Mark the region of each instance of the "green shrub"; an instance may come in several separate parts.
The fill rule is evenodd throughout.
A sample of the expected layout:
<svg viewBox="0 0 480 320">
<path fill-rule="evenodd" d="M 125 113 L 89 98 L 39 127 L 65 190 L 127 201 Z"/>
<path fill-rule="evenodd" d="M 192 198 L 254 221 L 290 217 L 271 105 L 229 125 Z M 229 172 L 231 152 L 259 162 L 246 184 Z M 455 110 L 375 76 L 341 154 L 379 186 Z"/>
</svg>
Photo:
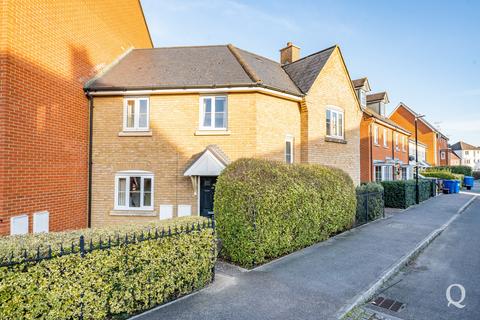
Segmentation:
<svg viewBox="0 0 480 320">
<path fill-rule="evenodd" d="M 451 172 L 452 173 L 457 174 L 461 174 L 469 176 L 473 175 L 472 174 L 472 169 L 470 166 L 460 165 L 458 166 L 438 166 L 427 168 L 427 171 L 435 171 L 446 170 Z"/>
<path fill-rule="evenodd" d="M 13 260 L 17 261 L 23 258 L 23 249 L 27 249 L 27 256 L 36 257 L 36 248 L 40 243 L 45 246 L 52 245 L 52 258 L 36 262 L 25 262 L 10 266 L 0 267 L 0 314 L 2 319 L 69 319 L 80 318 L 81 313 L 84 319 L 102 319 L 123 318 L 140 311 L 148 309 L 177 297 L 187 294 L 206 285 L 212 278 L 212 269 L 215 261 L 214 236 L 211 228 L 200 226 L 206 221 L 198 217 L 143 225 L 86 230 L 80 231 L 7 237 L 0 240 L 0 251 L 3 255 L 13 249 L 14 255 Z M 78 244 L 78 236 L 85 232 L 87 251 L 83 258 L 79 253 L 78 245 L 72 254 L 71 243 Z M 155 229 L 171 227 L 172 235 L 155 238 Z M 183 229 L 186 225 L 190 226 L 189 232 L 175 232 L 181 225 Z M 59 255 L 60 243 L 65 250 L 63 256 Z M 108 236 L 111 236 L 111 246 L 106 249 Z M 104 249 L 98 249 L 101 236 Z M 125 234 L 129 235 L 129 243 L 125 245 Z M 91 239 L 94 250 L 89 252 Z M 197 227 L 191 231 L 192 222 Z M 120 241 L 120 246 L 115 245 L 116 241 Z"/>
<path fill-rule="evenodd" d="M 356 225 L 361 224 L 378 219 L 378 218 L 383 217 L 384 213 L 383 187 L 381 184 L 372 182 L 373 183 L 362 184 L 356 188 L 357 200 L 356 221 Z"/>
<path fill-rule="evenodd" d="M 351 179 L 346 173 L 338 169 L 317 165 L 298 164 L 290 165 L 258 159 L 240 159 L 229 165 L 222 173 L 217 180 L 215 196 L 215 213 L 218 236 L 222 243 L 221 257 L 248 268 L 326 239 L 331 235 L 351 227 L 354 221 L 356 204 L 355 189 Z"/>
<path fill-rule="evenodd" d="M 381 183 L 384 188 L 384 192 L 385 206 L 393 208 L 407 208 L 412 205 L 416 204 L 416 193 L 415 180 L 398 180 L 394 181 L 382 181 Z M 435 182 L 427 179 L 419 179 L 419 203 L 429 198 L 435 194 Z"/>
<path fill-rule="evenodd" d="M 455 175 L 448 171 L 426 171 L 420 174 L 424 176 L 425 177 L 431 177 L 446 180 L 452 180 L 456 179 Z"/>
</svg>

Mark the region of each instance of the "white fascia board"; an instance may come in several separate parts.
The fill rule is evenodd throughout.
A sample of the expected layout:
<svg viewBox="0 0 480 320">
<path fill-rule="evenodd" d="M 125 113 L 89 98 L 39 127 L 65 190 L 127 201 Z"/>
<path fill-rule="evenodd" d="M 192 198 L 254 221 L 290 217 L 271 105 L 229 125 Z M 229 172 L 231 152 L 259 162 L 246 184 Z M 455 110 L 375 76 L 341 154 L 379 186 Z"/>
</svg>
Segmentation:
<svg viewBox="0 0 480 320">
<path fill-rule="evenodd" d="M 296 96 L 291 94 L 285 93 L 270 89 L 261 87 L 233 87 L 229 88 L 197 88 L 175 89 L 163 89 L 141 90 L 135 90 L 113 91 L 110 90 L 106 91 L 92 91 L 88 93 L 92 96 L 142 96 L 146 95 L 169 94 L 187 94 L 191 93 L 208 94 L 213 94 L 247 92 L 258 92 L 283 98 L 299 102 L 302 101 L 302 97 Z"/>
</svg>

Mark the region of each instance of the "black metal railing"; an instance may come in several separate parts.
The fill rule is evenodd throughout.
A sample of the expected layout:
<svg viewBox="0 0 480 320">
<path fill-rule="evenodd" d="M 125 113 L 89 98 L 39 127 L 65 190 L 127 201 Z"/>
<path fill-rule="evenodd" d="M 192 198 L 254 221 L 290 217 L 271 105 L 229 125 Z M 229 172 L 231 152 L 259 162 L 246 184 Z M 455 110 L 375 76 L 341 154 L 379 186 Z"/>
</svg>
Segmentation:
<svg viewBox="0 0 480 320">
<path fill-rule="evenodd" d="M 357 208 L 356 213 L 355 226 L 359 226 L 374 220 L 385 217 L 385 207 L 384 194 L 381 190 L 377 192 L 361 193 L 357 193 Z"/>
<path fill-rule="evenodd" d="M 198 231 L 207 228 L 215 229 L 215 222 L 211 217 L 206 221 L 189 224 L 170 226 L 166 229 L 152 228 L 145 231 L 125 233 L 121 235 L 118 233 L 114 236 L 109 236 L 104 239 L 100 238 L 94 242 L 91 238 L 88 242 L 84 235 L 80 235 L 78 240 L 72 241 L 70 245 L 66 246 L 61 243 L 58 248 L 52 249 L 52 245 L 40 245 L 35 249 L 28 250 L 23 248 L 21 254 L 12 252 L 4 256 L 0 261 L 0 267 L 5 267 L 12 266 L 24 263 L 37 263 L 41 261 L 72 254 L 78 254 L 83 258 L 87 254 L 97 250 L 107 250 L 112 248 L 131 245 L 150 240 L 155 240 L 176 235 Z"/>
</svg>

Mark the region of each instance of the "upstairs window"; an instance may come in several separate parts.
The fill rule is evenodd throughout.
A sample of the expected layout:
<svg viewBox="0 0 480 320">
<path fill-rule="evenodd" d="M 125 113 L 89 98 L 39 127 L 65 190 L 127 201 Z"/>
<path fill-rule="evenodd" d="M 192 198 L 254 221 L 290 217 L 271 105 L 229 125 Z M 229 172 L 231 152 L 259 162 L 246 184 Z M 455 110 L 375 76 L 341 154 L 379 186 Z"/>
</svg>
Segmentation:
<svg viewBox="0 0 480 320">
<path fill-rule="evenodd" d="M 124 110 L 123 131 L 149 131 L 149 98 L 124 98 Z"/>
<path fill-rule="evenodd" d="M 344 139 L 344 112 L 340 110 L 336 109 L 327 109 L 326 114 L 326 133 L 327 137 L 335 138 L 340 139 Z"/>
<path fill-rule="evenodd" d="M 359 89 L 358 91 L 358 95 L 360 103 L 362 107 L 366 107 L 367 104 L 366 95 L 365 91 L 363 89 Z"/>
<path fill-rule="evenodd" d="M 405 140 L 406 140 L 405 136 L 402 136 L 402 151 L 406 151 L 406 145 Z"/>
<path fill-rule="evenodd" d="M 200 129 L 205 130 L 227 130 L 227 118 L 228 114 L 227 109 L 227 96 L 205 96 L 200 98 Z"/>
<path fill-rule="evenodd" d="M 399 135 L 396 131 L 395 133 L 395 146 L 396 150 L 399 150 Z"/>
<path fill-rule="evenodd" d="M 374 126 L 374 144 L 377 145 L 379 144 L 379 130 L 378 126 Z"/>
<path fill-rule="evenodd" d="M 115 178 L 115 210 L 153 210 L 153 174 L 148 172 L 140 171 L 136 172 L 132 171 L 118 172 Z"/>
<path fill-rule="evenodd" d="M 294 161 L 294 138 L 291 136 L 287 135 L 286 139 L 285 140 L 285 162 L 289 164 L 293 163 Z"/>
<path fill-rule="evenodd" d="M 444 160 L 445 160 L 446 156 L 445 151 L 441 151 L 441 159 Z"/>
<path fill-rule="evenodd" d="M 388 145 L 388 131 L 385 127 L 383 130 L 383 143 L 384 147 L 386 147 L 387 149 Z"/>
</svg>

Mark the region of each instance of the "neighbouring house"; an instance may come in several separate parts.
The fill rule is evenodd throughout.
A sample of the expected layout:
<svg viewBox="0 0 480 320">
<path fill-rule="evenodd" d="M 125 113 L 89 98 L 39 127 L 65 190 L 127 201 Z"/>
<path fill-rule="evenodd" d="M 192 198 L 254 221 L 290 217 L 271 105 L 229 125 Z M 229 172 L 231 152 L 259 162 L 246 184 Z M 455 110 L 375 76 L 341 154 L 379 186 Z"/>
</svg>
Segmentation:
<svg viewBox="0 0 480 320">
<path fill-rule="evenodd" d="M 473 171 L 480 171 L 480 147 L 474 146 L 470 144 L 466 143 L 462 141 L 460 141 L 450 146 L 450 148 L 460 159 L 460 164 L 472 167 Z"/>
<path fill-rule="evenodd" d="M 427 168 L 432 166 L 426 162 L 427 146 L 421 142 L 417 142 L 418 146 L 418 164 L 419 168 L 423 169 Z M 409 162 L 411 166 L 415 166 L 416 162 L 416 143 L 414 139 L 409 139 L 409 158 L 410 162 Z"/>
<path fill-rule="evenodd" d="M 461 159 L 450 147 L 448 150 L 448 156 L 447 154 L 448 160 L 448 164 L 446 165 L 453 166 L 457 166 L 461 165 Z"/>
<path fill-rule="evenodd" d="M 424 145 L 426 155 L 425 164 L 428 166 L 437 166 L 442 164 L 441 157 L 441 152 L 444 151 L 446 155 L 448 151 L 448 137 L 441 132 L 427 121 L 426 121 L 424 117 L 414 111 L 404 103 L 400 103 L 392 112 L 388 118 L 412 133 L 411 139 L 415 142 L 415 119 L 417 119 L 418 137 L 418 141 Z M 446 162 L 445 158 L 443 162 Z"/>
<path fill-rule="evenodd" d="M 389 101 L 388 96 L 386 92 L 367 94 L 371 91 L 368 79 L 366 77 L 352 81 L 363 110 L 363 115 L 360 129 L 361 137 L 360 144 L 361 150 L 360 154 L 361 164 L 361 181 L 366 182 L 392 180 L 405 180 L 410 178 L 412 173 L 411 166 L 409 163 L 409 146 L 408 141 L 411 133 L 400 126 L 385 116 L 385 108 Z"/>
<path fill-rule="evenodd" d="M 85 83 L 132 48 L 153 47 L 139 0 L 93 1 L 50 1 L 3 1 L 0 16 L 1 21 L 0 56 L 0 235 L 19 234 L 30 232 L 56 231 L 87 227 L 88 195 L 89 115 L 88 101 L 83 90 Z"/>
<path fill-rule="evenodd" d="M 358 185 L 360 181 L 360 122 L 362 113 L 339 47 L 335 46 L 301 58 L 299 48 L 289 42 L 280 52 L 280 62 L 228 45 L 160 48 L 133 50 L 102 76 L 88 85 L 85 90 L 92 99 L 94 108 L 92 137 L 93 155 L 92 224 L 96 226 L 129 221 L 142 221 L 192 215 L 209 216 L 213 210 L 213 198 L 217 176 L 231 161 L 243 157 L 256 157 L 292 163 L 317 163 L 338 167 L 347 172 Z"/>
</svg>

